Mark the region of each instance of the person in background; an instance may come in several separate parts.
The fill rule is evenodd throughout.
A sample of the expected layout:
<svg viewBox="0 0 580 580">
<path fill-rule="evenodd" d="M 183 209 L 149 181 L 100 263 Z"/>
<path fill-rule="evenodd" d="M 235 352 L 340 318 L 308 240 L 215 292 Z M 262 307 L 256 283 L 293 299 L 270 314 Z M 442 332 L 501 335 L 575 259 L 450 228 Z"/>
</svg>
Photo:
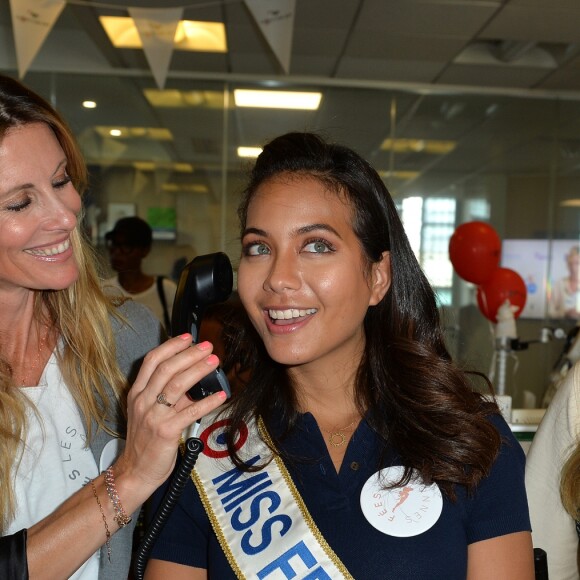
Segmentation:
<svg viewBox="0 0 580 580">
<path fill-rule="evenodd" d="M 576 363 L 564 377 L 547 409 L 528 451 L 526 466 L 526 481 L 534 546 L 546 550 L 550 580 L 579 580 L 580 570 L 578 559 L 580 507 L 580 363 Z"/>
<path fill-rule="evenodd" d="M 573 246 L 566 255 L 565 258 L 568 271 L 568 275 L 554 282 L 550 297 L 548 303 L 548 313 L 551 318 L 563 318 L 576 320 L 580 320 L 580 246 Z"/>
<path fill-rule="evenodd" d="M 525 454 L 495 405 L 473 389 L 470 376 L 453 363 L 445 345 L 435 295 L 413 253 L 393 201 L 377 172 L 354 151 L 307 133 L 290 133 L 270 141 L 257 159 L 239 209 L 242 250 L 236 286 L 251 325 L 237 338 L 250 355 L 248 380 L 222 411 L 202 420 L 200 436 L 205 445 L 184 490 L 153 547 L 145 576 L 147 580 L 184 579 L 287 578 L 412 580 L 443 578 L 447 580 L 533 580 L 534 564 L 524 477 Z M 153 505 L 160 505 L 165 485 L 153 497 Z"/>
<path fill-rule="evenodd" d="M 105 235 L 105 239 L 110 258 L 111 268 L 117 272 L 116 276 L 105 281 L 104 286 L 106 292 L 110 294 L 119 292 L 123 295 L 128 296 L 150 308 L 164 326 L 169 335 L 171 327 L 170 322 L 174 299 L 177 286 L 172 279 L 162 276 L 154 276 L 144 272 L 142 262 L 151 251 L 152 243 L 152 229 L 146 221 L 136 216 L 120 218 L 112 230 Z"/>
<path fill-rule="evenodd" d="M 194 404 L 183 393 L 219 364 L 208 343 L 191 347 L 191 335 L 179 336 L 160 345 L 161 325 L 146 308 L 130 300 L 114 300 L 103 294 L 90 244 L 83 238 L 81 194 L 87 179 L 85 164 L 70 129 L 48 102 L 14 79 L 0 75 L 0 579 L 69 578 L 86 580 L 127 578 L 131 555 L 134 515 L 152 492 L 169 476 L 174 465 L 181 430 L 225 400 L 221 393 Z"/>
</svg>

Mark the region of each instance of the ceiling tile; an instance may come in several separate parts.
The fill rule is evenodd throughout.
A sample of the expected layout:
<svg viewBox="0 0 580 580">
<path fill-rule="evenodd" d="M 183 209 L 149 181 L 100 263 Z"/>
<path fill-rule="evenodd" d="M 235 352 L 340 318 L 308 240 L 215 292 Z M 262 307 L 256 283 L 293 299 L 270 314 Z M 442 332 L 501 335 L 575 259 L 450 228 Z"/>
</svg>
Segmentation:
<svg viewBox="0 0 580 580">
<path fill-rule="evenodd" d="M 548 3 L 544 3 L 541 7 L 527 6 L 513 6 L 509 4 L 490 22 L 480 34 L 480 38 L 505 39 L 561 43 L 568 42 L 580 42 L 580 3 L 576 9 L 555 9 Z"/>
<path fill-rule="evenodd" d="M 538 81 L 544 77 L 546 73 L 545 69 L 537 69 L 528 67 L 488 66 L 467 66 L 459 64 L 452 64 L 442 73 L 437 82 L 441 84 L 464 85 L 472 86 L 495 87 L 528 88 L 534 86 Z"/>
<path fill-rule="evenodd" d="M 464 48 L 467 41 L 465 38 L 453 37 L 389 34 L 380 35 L 377 39 L 376 35 L 369 35 L 367 31 L 358 31 L 351 34 L 345 56 L 359 58 L 379 58 L 400 59 L 404 61 L 442 61 L 451 60 Z"/>
<path fill-rule="evenodd" d="M 407 61 L 402 61 L 382 59 L 363 59 L 346 57 L 342 59 L 336 75 L 338 77 L 345 78 L 408 82 L 419 83 L 427 83 L 432 81 L 445 66 L 445 62 Z"/>
<path fill-rule="evenodd" d="M 399 0 L 365 0 L 356 26 L 357 30 L 378 31 L 385 33 L 414 34 L 431 35 L 435 33 L 440 36 L 453 35 L 466 38 L 474 34 L 484 26 L 501 4 L 501 2 L 445 1 Z"/>
</svg>

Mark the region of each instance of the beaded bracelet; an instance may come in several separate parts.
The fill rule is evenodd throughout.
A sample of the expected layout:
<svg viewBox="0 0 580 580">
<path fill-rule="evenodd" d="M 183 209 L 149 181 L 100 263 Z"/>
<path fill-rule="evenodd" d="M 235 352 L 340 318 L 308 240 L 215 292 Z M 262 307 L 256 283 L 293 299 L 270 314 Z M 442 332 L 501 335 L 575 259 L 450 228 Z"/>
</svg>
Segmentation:
<svg viewBox="0 0 580 580">
<path fill-rule="evenodd" d="M 106 542 L 108 561 L 111 562 L 111 542 L 110 544 L 111 535 L 103 508 L 98 496 L 96 488 L 93 480 L 91 478 L 90 483 L 92 487 L 93 494 L 95 498 L 99 508 L 105 526 Z"/>
<path fill-rule="evenodd" d="M 131 517 L 127 515 L 122 506 L 116 487 L 112 467 L 110 467 L 104 472 L 104 477 L 106 489 L 113 506 L 115 513 L 114 519 L 120 528 L 124 527 L 132 521 Z"/>
</svg>

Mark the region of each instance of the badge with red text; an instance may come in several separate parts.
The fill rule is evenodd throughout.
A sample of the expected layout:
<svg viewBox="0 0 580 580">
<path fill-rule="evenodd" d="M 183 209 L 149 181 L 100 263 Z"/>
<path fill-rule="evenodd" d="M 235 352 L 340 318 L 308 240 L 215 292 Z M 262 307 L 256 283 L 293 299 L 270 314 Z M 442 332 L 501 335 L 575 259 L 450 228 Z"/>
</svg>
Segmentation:
<svg viewBox="0 0 580 580">
<path fill-rule="evenodd" d="M 442 512 L 443 502 L 441 492 L 436 484 L 426 485 L 417 477 L 413 477 L 406 485 L 384 490 L 385 486 L 400 479 L 404 471 L 403 466 L 394 466 L 380 470 L 368 479 L 361 492 L 360 501 L 363 513 L 371 525 L 384 534 L 399 537 L 409 537 L 419 535 L 430 529 L 438 520 Z"/>
</svg>

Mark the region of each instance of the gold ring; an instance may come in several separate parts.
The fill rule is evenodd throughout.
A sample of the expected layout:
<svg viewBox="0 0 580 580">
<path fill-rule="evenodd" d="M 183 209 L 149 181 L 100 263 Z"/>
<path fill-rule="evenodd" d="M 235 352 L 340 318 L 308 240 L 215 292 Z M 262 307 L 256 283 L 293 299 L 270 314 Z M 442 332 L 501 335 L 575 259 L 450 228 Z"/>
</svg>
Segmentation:
<svg viewBox="0 0 580 580">
<path fill-rule="evenodd" d="M 162 392 L 157 396 L 156 401 L 159 405 L 160 404 L 164 405 L 168 407 L 174 407 L 175 405 L 168 402 L 165 393 Z"/>
</svg>

